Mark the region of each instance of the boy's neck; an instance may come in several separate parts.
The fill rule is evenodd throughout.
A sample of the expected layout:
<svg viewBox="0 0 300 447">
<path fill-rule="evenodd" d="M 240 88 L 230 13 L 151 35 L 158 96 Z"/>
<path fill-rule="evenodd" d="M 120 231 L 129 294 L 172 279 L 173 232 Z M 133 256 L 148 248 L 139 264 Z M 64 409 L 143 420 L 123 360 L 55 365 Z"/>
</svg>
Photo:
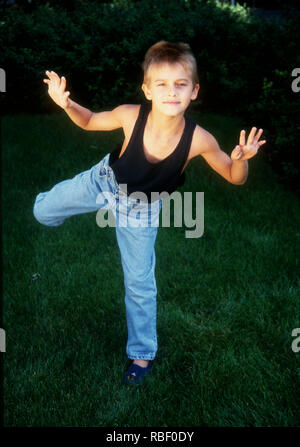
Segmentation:
<svg viewBox="0 0 300 447">
<path fill-rule="evenodd" d="M 152 108 L 148 116 L 148 124 L 150 129 L 153 136 L 158 137 L 166 138 L 174 136 L 181 132 L 185 124 L 184 113 L 174 116 L 167 116 Z"/>
</svg>

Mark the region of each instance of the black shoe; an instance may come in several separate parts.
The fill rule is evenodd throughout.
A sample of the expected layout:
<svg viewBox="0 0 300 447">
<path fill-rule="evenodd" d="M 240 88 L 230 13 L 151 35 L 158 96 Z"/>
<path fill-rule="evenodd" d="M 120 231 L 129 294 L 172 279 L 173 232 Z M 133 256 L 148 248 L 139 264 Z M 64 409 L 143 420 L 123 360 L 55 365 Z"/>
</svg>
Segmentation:
<svg viewBox="0 0 300 447">
<path fill-rule="evenodd" d="M 146 375 L 151 371 L 152 365 L 152 361 L 149 361 L 149 363 L 147 367 L 142 367 L 134 363 L 132 363 L 130 367 L 124 376 L 124 382 L 127 384 L 140 384 L 143 380 Z"/>
</svg>

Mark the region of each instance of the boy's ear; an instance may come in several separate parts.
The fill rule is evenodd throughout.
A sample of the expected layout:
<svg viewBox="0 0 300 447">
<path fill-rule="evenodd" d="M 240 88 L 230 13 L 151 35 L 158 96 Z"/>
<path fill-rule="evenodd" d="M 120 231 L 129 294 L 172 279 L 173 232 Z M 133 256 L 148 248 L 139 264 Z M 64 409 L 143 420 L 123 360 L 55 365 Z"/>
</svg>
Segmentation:
<svg viewBox="0 0 300 447">
<path fill-rule="evenodd" d="M 191 98 L 191 100 L 195 100 L 197 98 L 199 90 L 200 90 L 200 85 L 198 84 L 196 84 L 193 91 Z"/>
<path fill-rule="evenodd" d="M 146 99 L 151 100 L 151 93 L 146 84 L 144 82 L 142 85 L 142 89 L 145 95 Z"/>
</svg>

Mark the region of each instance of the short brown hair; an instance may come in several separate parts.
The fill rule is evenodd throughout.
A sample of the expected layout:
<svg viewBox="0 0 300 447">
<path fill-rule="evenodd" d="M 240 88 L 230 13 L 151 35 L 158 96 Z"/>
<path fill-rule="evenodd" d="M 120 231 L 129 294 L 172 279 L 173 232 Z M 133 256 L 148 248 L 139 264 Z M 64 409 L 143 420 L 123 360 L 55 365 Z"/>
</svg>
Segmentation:
<svg viewBox="0 0 300 447">
<path fill-rule="evenodd" d="M 177 43 L 173 43 L 166 41 L 160 41 L 155 44 L 149 48 L 149 49 L 146 53 L 144 61 L 142 65 L 143 70 L 144 74 L 144 83 L 147 84 L 149 79 L 147 75 L 150 66 L 154 64 L 159 64 L 164 62 L 171 63 L 181 63 L 186 69 L 190 70 L 194 86 L 199 83 L 199 79 L 197 71 L 197 64 L 194 56 L 189 45 L 181 42 Z"/>
</svg>

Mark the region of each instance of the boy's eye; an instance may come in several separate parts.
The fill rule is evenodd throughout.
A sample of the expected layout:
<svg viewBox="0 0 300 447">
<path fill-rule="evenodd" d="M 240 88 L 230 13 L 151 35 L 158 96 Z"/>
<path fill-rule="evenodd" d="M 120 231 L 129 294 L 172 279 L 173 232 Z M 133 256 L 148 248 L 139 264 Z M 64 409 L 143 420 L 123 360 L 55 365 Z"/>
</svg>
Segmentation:
<svg viewBox="0 0 300 447">
<path fill-rule="evenodd" d="M 185 83 L 181 83 L 176 85 L 182 86 L 186 86 L 186 84 Z M 162 84 L 158 84 L 158 86 L 163 86 L 166 84 L 160 83 Z"/>
</svg>

